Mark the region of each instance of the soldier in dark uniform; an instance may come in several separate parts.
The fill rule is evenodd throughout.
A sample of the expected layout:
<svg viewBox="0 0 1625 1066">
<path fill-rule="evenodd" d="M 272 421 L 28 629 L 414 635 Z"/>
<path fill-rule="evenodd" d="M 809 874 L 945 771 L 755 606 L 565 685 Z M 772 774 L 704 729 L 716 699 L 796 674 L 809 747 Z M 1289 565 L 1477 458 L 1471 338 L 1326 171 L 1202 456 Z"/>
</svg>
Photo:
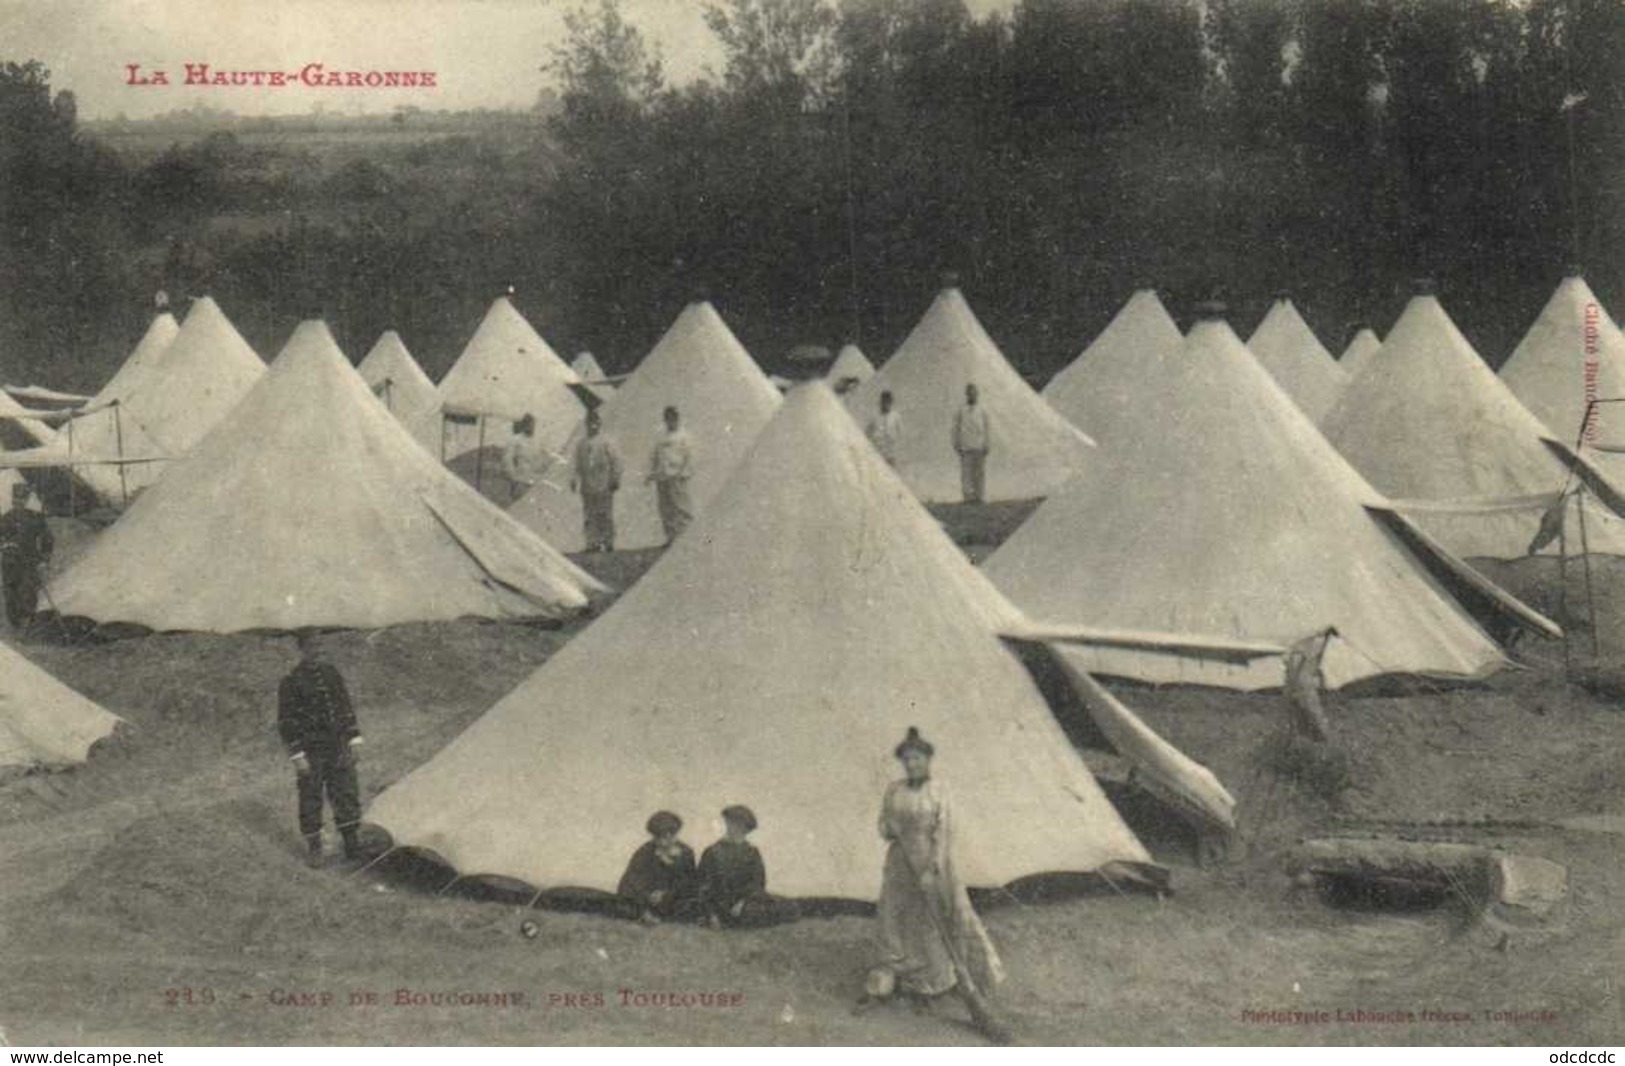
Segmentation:
<svg viewBox="0 0 1625 1066">
<path fill-rule="evenodd" d="M 13 630 L 24 630 L 33 621 L 42 584 L 42 573 L 53 553 L 54 541 L 45 518 L 42 514 L 27 507 L 31 491 L 26 481 L 13 485 L 11 510 L 0 518 L 0 583 L 3 587 L 6 617 Z"/>
<path fill-rule="evenodd" d="M 362 739 L 347 688 L 338 670 L 321 656 L 316 633 L 306 630 L 296 635 L 301 660 L 279 685 L 278 729 L 297 771 L 298 814 L 300 830 L 307 842 L 310 866 L 322 864 L 321 825 L 324 793 L 332 807 L 335 822 L 342 837 L 345 857 L 353 860 L 361 855 L 358 833 L 361 812 L 356 766 Z"/>
<path fill-rule="evenodd" d="M 703 920 L 711 927 L 759 927 L 797 920 L 798 909 L 794 901 L 772 896 L 766 890 L 766 871 L 761 852 L 745 838 L 758 826 L 754 813 L 747 806 L 735 805 L 722 810 L 726 836 L 705 850 L 698 865 L 699 897 Z"/>
</svg>

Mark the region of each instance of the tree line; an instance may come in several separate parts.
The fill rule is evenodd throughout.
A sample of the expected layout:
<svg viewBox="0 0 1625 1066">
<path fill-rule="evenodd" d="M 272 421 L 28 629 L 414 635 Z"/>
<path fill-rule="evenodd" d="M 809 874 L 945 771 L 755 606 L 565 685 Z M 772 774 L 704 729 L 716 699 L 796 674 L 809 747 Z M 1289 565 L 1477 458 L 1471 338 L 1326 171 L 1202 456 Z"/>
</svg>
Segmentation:
<svg viewBox="0 0 1625 1066">
<path fill-rule="evenodd" d="M 71 100 L 37 63 L 0 66 L 0 180 L 9 191 L 0 220 L 7 315 L 0 328 L 5 373 L 98 381 L 137 332 L 151 288 L 213 292 L 268 354 L 301 314 L 326 313 L 353 355 L 393 325 L 433 372 L 447 367 L 492 296 L 513 283 L 518 304 L 563 354 L 590 347 L 612 371 L 630 368 L 689 298 L 711 297 L 759 360 L 777 370 L 794 344 L 858 342 L 877 360 L 893 350 L 951 269 L 1005 353 L 1037 381 L 1077 354 L 1136 286 L 1156 285 L 1179 316 L 1208 295 L 1225 297 L 1244 336 L 1276 290 L 1287 289 L 1334 351 L 1360 318 L 1386 329 L 1418 276 L 1434 277 L 1455 318 L 1492 363 L 1506 356 L 1569 262 L 1579 259 L 1604 300 L 1625 299 L 1625 170 L 1625 4 L 1597 0 L 1019 0 L 1009 13 L 974 18 L 961 0 L 715 0 L 705 14 L 725 60 L 714 76 L 681 86 L 667 82 L 658 52 L 613 0 L 588 0 L 568 16 L 565 35 L 536 49 L 559 86 L 558 107 L 533 117 L 526 136 L 438 138 L 305 179 L 283 156 L 218 134 L 132 167 L 77 130 Z M 247 212 L 265 222 L 257 230 L 219 224 Z"/>
</svg>

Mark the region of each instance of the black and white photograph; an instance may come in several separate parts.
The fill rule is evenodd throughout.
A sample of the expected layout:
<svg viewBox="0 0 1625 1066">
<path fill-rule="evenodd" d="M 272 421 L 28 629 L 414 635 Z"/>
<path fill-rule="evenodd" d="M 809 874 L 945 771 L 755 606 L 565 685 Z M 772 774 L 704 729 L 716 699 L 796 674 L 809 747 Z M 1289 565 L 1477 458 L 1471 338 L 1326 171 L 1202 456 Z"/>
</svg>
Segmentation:
<svg viewBox="0 0 1625 1066">
<path fill-rule="evenodd" d="M 1565 1047 L 1574 1064 L 1625 1040 L 1625 267 L 1625 1 L 1549 0 L 0 0 L 0 1047 L 18 1049 L 701 1047 Z"/>
</svg>

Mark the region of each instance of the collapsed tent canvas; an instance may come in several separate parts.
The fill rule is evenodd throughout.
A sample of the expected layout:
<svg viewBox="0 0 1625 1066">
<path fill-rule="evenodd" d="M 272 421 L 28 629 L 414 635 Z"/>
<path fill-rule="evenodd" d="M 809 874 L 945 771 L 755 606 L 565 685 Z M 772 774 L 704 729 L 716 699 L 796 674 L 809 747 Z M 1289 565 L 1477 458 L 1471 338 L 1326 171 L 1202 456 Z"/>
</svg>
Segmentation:
<svg viewBox="0 0 1625 1066">
<path fill-rule="evenodd" d="M 1333 625 L 1341 632 L 1323 661 L 1326 680 L 1332 688 L 1382 673 L 1474 678 L 1506 662 L 1498 646 L 1408 549 L 1366 511 L 1385 502 L 1331 446 L 1221 319 L 1199 321 L 1176 353 L 1126 399 L 1133 407 L 1155 407 L 1157 418 L 1124 423 L 1124 431 L 1066 489 L 1047 500 L 982 566 L 988 577 L 1035 621 L 1070 621 L 1288 643 Z M 1148 654 L 1131 648 L 1068 648 L 1067 657 L 1095 672 L 1161 683 L 1191 683 L 1242 689 L 1278 688 L 1284 679 L 1279 658 L 1243 664 Z"/>
<path fill-rule="evenodd" d="M 654 487 L 645 481 L 654 444 L 664 433 L 663 410 L 675 405 L 694 444 L 693 469 L 688 492 L 696 512 L 701 514 L 782 402 L 782 398 L 708 301 L 688 305 L 624 384 L 600 410 L 604 435 L 616 443 L 624 464 L 622 487 L 616 498 L 617 549 L 658 547 L 667 540 L 658 513 Z M 578 435 L 562 449 L 566 460 L 550 480 L 537 485 L 510 509 L 512 515 L 563 551 L 585 549 L 581 497 L 569 490 L 570 465 Z"/>
<path fill-rule="evenodd" d="M 528 414 L 536 420 L 535 439 L 548 450 L 561 451 L 586 411 L 569 386 L 580 384 L 581 379 L 518 312 L 507 296 L 496 298 L 460 356 L 438 386 L 444 410 L 448 416 L 442 427 L 443 440 L 436 453 L 449 462 L 480 448 L 502 448 L 513 435 L 512 423 Z"/>
<path fill-rule="evenodd" d="M 581 608 L 599 584 L 455 478 L 412 440 L 341 354 L 323 322 L 299 325 L 270 371 L 234 414 L 129 509 L 84 555 L 49 587 L 62 614 L 169 630 L 231 631 L 326 626 L 370 627 L 463 617 L 556 617 Z"/>
<path fill-rule="evenodd" d="M 111 735 L 123 720 L 60 682 L 6 644 L 0 642 L 0 770 L 54 768 L 83 763 L 97 742 Z"/>
<path fill-rule="evenodd" d="M 846 406 L 861 426 L 877 411 L 880 393 L 891 390 L 903 425 L 896 460 L 898 473 L 923 502 L 956 502 L 962 499 L 960 464 L 952 445 L 952 428 L 968 384 L 976 384 L 989 418 L 992 443 L 987 460 L 987 500 L 1037 499 L 1056 489 L 1093 457 L 1093 441 L 1048 405 L 1019 375 L 993 343 L 957 287 L 944 288 L 895 354 L 866 381 L 845 395 Z"/>
<path fill-rule="evenodd" d="M 1480 358 L 1432 293 L 1414 296 L 1367 368 L 1350 382 L 1322 426 L 1328 438 L 1366 479 L 1452 552 L 1459 556 L 1515 559 L 1527 555 L 1547 513 L 1563 490 L 1574 487 L 1567 467 L 1544 441 L 1553 433 L 1534 417 Z M 1625 554 L 1625 522 L 1586 495 L 1586 525 L 1591 552 Z M 1568 537 L 1569 552 L 1579 551 L 1577 530 Z M 1555 539 L 1542 550 L 1557 552 Z"/>
<path fill-rule="evenodd" d="M 413 357 L 396 331 L 386 330 L 356 368 L 361 377 L 415 439 L 433 454 L 438 455 L 440 436 L 440 394 L 432 381 Z"/>
<path fill-rule="evenodd" d="M 702 826 L 729 803 L 748 802 L 762 822 L 754 838 L 766 853 L 772 891 L 792 896 L 874 898 L 885 851 L 873 824 L 883 791 L 899 774 L 891 749 L 911 724 L 936 743 L 936 774 L 954 791 L 958 865 L 968 883 L 990 887 L 1044 872 L 1114 870 L 1149 860 L 1063 734 L 1027 669 L 995 633 L 1022 620 L 963 556 L 871 447 L 824 384 L 795 388 L 706 514 L 615 605 L 441 752 L 379 795 L 367 815 L 400 845 L 431 851 L 465 875 L 499 875 L 542 887 L 570 886 L 612 890 L 650 812 L 665 807 Z M 568 810 L 591 810 L 592 818 L 560 818 Z"/>
<path fill-rule="evenodd" d="M 1119 437 L 1136 435 L 1138 425 L 1151 416 L 1143 404 L 1157 402 L 1155 391 L 1147 389 L 1148 383 L 1158 381 L 1162 363 L 1177 353 L 1184 338 L 1154 289 L 1137 290 L 1096 339 L 1050 381 L 1041 394 L 1046 402 L 1075 425 L 1086 426 L 1096 439 L 1106 445 Z"/>
<path fill-rule="evenodd" d="M 1282 388 L 1304 411 L 1316 423 L 1330 410 L 1348 379 L 1347 373 L 1320 342 L 1289 298 L 1283 296 L 1276 299 L 1266 315 L 1247 342 L 1247 347 Z"/>
</svg>

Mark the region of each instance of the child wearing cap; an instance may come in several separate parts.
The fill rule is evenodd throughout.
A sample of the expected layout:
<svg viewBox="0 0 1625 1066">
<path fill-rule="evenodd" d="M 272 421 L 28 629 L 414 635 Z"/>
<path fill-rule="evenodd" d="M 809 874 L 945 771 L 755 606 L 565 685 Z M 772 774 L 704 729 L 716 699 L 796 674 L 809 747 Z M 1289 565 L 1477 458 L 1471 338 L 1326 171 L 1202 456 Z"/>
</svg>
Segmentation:
<svg viewBox="0 0 1625 1066">
<path fill-rule="evenodd" d="M 704 922 L 711 927 L 758 927 L 796 920 L 797 910 L 793 901 L 780 899 L 767 893 L 765 864 L 759 850 L 746 839 L 757 826 L 757 819 L 749 807 L 734 804 L 721 811 L 725 828 L 724 836 L 705 850 L 698 865 L 699 903 Z"/>
<path fill-rule="evenodd" d="M 696 866 L 693 850 L 676 838 L 683 824 L 679 816 L 669 811 L 658 811 L 649 818 L 646 828 L 652 838 L 634 853 L 618 886 L 617 894 L 636 904 L 639 918 L 646 923 L 689 917 L 693 914 Z"/>
</svg>

